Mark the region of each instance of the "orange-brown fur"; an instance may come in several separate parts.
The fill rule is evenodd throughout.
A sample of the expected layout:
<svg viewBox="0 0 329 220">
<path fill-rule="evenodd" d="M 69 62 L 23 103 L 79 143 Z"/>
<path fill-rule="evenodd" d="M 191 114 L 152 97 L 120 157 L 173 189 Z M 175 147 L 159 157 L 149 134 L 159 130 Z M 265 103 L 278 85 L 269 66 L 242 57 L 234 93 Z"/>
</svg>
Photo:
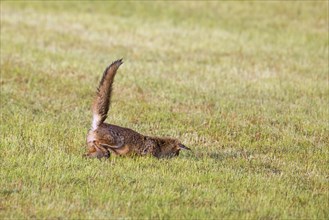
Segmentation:
<svg viewBox="0 0 329 220">
<path fill-rule="evenodd" d="M 114 62 L 108 67 L 105 70 L 99 85 L 96 96 L 93 103 L 93 118 L 92 129 L 88 132 L 87 139 L 87 152 L 84 156 L 91 158 L 106 158 L 110 157 L 110 154 L 119 155 L 151 155 L 157 157 L 157 158 L 178 156 L 181 149 L 190 150 L 176 139 L 145 136 L 133 130 L 115 125 L 105 123 L 111 100 L 112 87 L 117 70 L 122 63 L 122 59 Z"/>
</svg>

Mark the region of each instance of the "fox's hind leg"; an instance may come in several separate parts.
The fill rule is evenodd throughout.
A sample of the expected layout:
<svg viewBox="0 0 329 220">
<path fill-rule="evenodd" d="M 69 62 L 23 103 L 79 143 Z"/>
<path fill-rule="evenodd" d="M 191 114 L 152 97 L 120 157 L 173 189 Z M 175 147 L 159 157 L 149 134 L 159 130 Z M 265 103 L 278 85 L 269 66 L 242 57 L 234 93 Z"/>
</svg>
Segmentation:
<svg viewBox="0 0 329 220">
<path fill-rule="evenodd" d="M 93 143 L 89 144 L 88 145 L 88 151 L 85 155 L 84 153 L 84 157 L 91 158 L 96 158 L 100 159 L 104 157 L 107 158 L 111 157 L 110 156 L 110 152 L 107 149 L 102 146 L 98 144 L 94 141 Z"/>
</svg>

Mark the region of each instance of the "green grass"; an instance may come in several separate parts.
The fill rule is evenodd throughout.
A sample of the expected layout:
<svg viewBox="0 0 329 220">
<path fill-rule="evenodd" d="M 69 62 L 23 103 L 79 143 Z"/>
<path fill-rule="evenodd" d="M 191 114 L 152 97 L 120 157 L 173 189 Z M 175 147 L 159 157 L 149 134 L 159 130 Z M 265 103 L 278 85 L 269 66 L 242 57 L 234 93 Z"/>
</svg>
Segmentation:
<svg viewBox="0 0 329 220">
<path fill-rule="evenodd" d="M 0 166 L 0 218 L 145 218 L 178 219 L 257 218 L 274 219 L 279 218 L 328 219 L 329 215 L 329 157 L 328 16 L 328 2 L 169 2 L 29 2 L 1 2 L 1 85 Z M 91 123 L 91 102 L 104 67 L 122 56 L 125 61 L 116 78 L 113 100 L 108 122 L 134 129 L 144 134 L 176 137 L 195 151 L 182 153 L 178 158 L 163 161 L 152 158 L 129 158 L 113 157 L 107 161 L 85 160 L 81 156 L 85 151 L 85 137 Z"/>
</svg>

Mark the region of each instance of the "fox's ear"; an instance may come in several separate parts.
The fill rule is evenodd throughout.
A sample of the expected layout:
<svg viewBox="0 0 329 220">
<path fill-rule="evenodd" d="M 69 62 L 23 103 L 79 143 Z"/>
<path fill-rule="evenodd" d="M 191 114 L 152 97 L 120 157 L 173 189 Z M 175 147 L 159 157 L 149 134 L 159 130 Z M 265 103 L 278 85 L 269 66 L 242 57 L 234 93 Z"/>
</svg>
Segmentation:
<svg viewBox="0 0 329 220">
<path fill-rule="evenodd" d="M 191 149 L 182 144 L 178 144 L 179 148 L 180 149 L 187 150 L 191 150 Z"/>
</svg>

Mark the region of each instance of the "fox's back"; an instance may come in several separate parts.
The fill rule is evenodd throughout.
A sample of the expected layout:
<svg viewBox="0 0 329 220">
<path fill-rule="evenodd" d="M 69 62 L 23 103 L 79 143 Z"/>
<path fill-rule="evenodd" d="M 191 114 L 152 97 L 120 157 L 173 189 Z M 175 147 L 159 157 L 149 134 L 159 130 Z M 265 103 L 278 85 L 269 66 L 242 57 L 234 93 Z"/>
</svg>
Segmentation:
<svg viewBox="0 0 329 220">
<path fill-rule="evenodd" d="M 128 144 L 129 143 L 133 143 L 137 144 L 138 143 L 142 143 L 144 140 L 144 136 L 137 132 L 131 129 L 115 125 L 106 123 L 104 123 L 97 129 L 99 130 L 98 132 L 102 135 L 110 134 L 111 135 L 114 137 L 117 137 L 125 140 L 123 141 Z"/>
</svg>

